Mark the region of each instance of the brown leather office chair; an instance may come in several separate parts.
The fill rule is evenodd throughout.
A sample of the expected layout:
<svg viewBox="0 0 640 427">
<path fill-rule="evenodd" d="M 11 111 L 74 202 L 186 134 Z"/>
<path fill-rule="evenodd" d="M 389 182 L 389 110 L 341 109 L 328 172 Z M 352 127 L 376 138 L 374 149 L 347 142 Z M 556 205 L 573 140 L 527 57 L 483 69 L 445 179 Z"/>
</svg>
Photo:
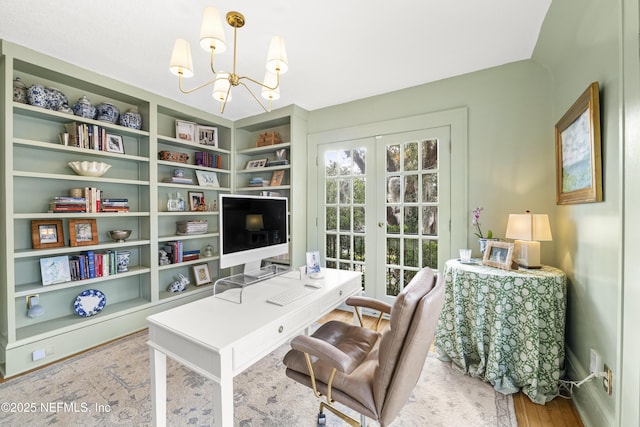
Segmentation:
<svg viewBox="0 0 640 427">
<path fill-rule="evenodd" d="M 323 409 L 326 408 L 353 426 L 365 425 L 366 417 L 376 420 L 382 427 L 391 424 L 410 396 L 419 378 L 431 344 L 444 298 L 444 280 L 428 268 L 423 268 L 397 296 L 393 306 L 365 297 L 352 297 L 347 300 L 348 305 L 371 308 L 390 315 L 389 327 L 383 333 L 338 321 L 327 322 L 310 336 L 298 336 L 291 341 L 291 349 L 284 358 L 287 376 L 313 389 L 316 397 L 326 396 L 326 401 L 321 401 L 317 425 L 324 425 Z M 335 400 L 362 415 L 360 423 L 331 405 Z"/>
</svg>

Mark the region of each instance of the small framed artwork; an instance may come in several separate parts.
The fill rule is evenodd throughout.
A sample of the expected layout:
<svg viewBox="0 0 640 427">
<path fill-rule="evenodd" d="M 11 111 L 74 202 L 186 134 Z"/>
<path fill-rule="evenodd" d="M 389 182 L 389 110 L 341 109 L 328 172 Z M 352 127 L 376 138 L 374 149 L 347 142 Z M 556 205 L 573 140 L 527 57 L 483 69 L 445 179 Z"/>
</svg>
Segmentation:
<svg viewBox="0 0 640 427">
<path fill-rule="evenodd" d="M 594 82 L 585 91 L 558 122 L 555 127 L 556 149 L 556 201 L 557 205 L 595 202 L 602 201 L 602 169 L 599 100 L 599 88 L 598 83 Z"/>
<path fill-rule="evenodd" d="M 265 158 L 263 159 L 256 159 L 248 161 L 247 166 L 246 164 L 246 169 L 250 169 L 263 168 L 265 167 L 269 159 Z"/>
<path fill-rule="evenodd" d="M 196 286 L 199 286 L 210 283 L 212 282 L 208 264 L 200 264 L 193 266 L 193 271 L 195 283 Z"/>
<path fill-rule="evenodd" d="M 197 127 L 196 123 L 178 120 L 176 120 L 176 138 L 182 140 L 186 141 L 195 142 L 195 138 L 196 128 Z"/>
<path fill-rule="evenodd" d="M 270 186 L 278 186 L 282 185 L 283 180 L 285 171 L 283 170 L 277 170 L 273 172 L 272 177 L 270 182 Z"/>
<path fill-rule="evenodd" d="M 199 186 L 212 187 L 219 187 L 219 183 L 216 172 L 197 170 L 195 171 Z"/>
<path fill-rule="evenodd" d="M 218 147 L 218 133 L 216 127 L 207 126 L 203 126 L 197 125 L 198 141 L 199 144 L 214 147 Z"/>
<path fill-rule="evenodd" d="M 123 139 L 120 135 L 107 134 L 106 137 L 107 141 L 106 142 L 106 151 L 109 152 L 125 154 L 124 148 Z"/>
<path fill-rule="evenodd" d="M 45 258 L 40 259 L 40 263 L 42 282 L 43 286 L 67 282 L 71 281 L 70 269 L 68 256 L 59 256 L 55 257 Z"/>
<path fill-rule="evenodd" d="M 96 219 L 70 219 L 69 222 L 70 246 L 81 246 L 94 245 L 98 244 L 98 233 Z"/>
<path fill-rule="evenodd" d="M 512 269 L 513 259 L 514 243 L 510 243 L 497 241 L 488 241 L 483 260 L 481 264 L 508 270 Z"/>
<path fill-rule="evenodd" d="M 189 206 L 191 211 L 202 211 L 206 210 L 205 197 L 204 192 L 190 191 L 188 192 L 189 202 Z"/>
<path fill-rule="evenodd" d="M 62 224 L 62 220 L 31 220 L 32 246 L 35 249 L 49 248 L 56 247 L 61 247 L 65 245 L 64 232 Z"/>
<path fill-rule="evenodd" d="M 319 251 L 315 251 L 311 252 L 306 252 L 306 272 L 308 275 L 320 273 L 321 269 L 320 264 L 320 260 Z"/>
</svg>

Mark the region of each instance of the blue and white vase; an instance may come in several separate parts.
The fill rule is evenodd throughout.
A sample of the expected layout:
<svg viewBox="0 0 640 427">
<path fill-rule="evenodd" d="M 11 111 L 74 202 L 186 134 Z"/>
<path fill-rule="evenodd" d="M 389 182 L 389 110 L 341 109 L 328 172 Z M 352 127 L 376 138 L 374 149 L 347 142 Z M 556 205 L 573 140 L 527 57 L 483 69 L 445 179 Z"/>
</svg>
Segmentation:
<svg viewBox="0 0 640 427">
<path fill-rule="evenodd" d="M 27 99 L 30 105 L 31 105 L 43 108 L 48 108 L 48 96 L 43 85 L 38 84 L 34 84 L 30 86 L 27 92 Z"/>
<path fill-rule="evenodd" d="M 120 113 L 118 109 L 113 104 L 106 102 L 102 102 L 96 106 L 97 117 L 95 118 L 98 120 L 108 122 L 113 124 L 117 123 Z"/>
<path fill-rule="evenodd" d="M 27 88 L 25 84 L 21 80 L 18 76 L 13 82 L 13 101 L 26 104 L 27 102 Z"/>
<path fill-rule="evenodd" d="M 118 273 L 127 272 L 130 261 L 131 253 L 130 251 L 118 251 L 116 255 L 117 259 L 117 271 Z"/>
<path fill-rule="evenodd" d="M 52 110 L 57 111 L 60 106 L 68 103 L 67 97 L 59 90 L 55 88 L 49 87 L 45 87 L 45 91 L 47 94 L 48 99 L 48 103 L 47 108 Z"/>
<path fill-rule="evenodd" d="M 130 128 L 137 129 L 141 129 L 142 125 L 142 120 L 141 116 L 136 107 L 130 109 L 126 112 L 121 115 L 120 120 L 120 125 Z"/>
<path fill-rule="evenodd" d="M 85 118 L 94 119 L 96 115 L 96 108 L 94 107 L 86 96 L 82 96 L 73 106 L 73 113 L 77 116 Z"/>
</svg>

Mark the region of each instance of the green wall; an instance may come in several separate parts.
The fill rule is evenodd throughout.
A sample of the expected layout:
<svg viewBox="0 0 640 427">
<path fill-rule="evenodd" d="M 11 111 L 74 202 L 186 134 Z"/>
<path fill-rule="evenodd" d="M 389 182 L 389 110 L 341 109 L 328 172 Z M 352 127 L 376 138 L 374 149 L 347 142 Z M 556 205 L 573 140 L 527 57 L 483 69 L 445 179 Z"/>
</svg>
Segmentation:
<svg viewBox="0 0 640 427">
<path fill-rule="evenodd" d="M 590 349 L 594 348 L 601 354 L 604 362 L 618 375 L 618 321 L 620 317 L 618 306 L 621 289 L 621 160 L 620 109 L 621 101 L 619 19 L 619 0 L 565 0 L 553 2 L 543 25 L 534 54 L 533 59 L 547 68 L 551 76 L 551 108 L 555 124 L 591 82 L 598 80 L 600 87 L 601 132 L 603 183 L 603 202 L 555 207 L 556 249 L 554 263 L 568 274 L 568 303 L 566 337 L 569 376 L 577 380 L 589 374 Z M 615 417 L 615 396 L 609 397 L 603 389 L 601 379 L 596 379 L 577 390 L 575 401 L 586 425 L 597 426 L 613 425 Z"/>
</svg>

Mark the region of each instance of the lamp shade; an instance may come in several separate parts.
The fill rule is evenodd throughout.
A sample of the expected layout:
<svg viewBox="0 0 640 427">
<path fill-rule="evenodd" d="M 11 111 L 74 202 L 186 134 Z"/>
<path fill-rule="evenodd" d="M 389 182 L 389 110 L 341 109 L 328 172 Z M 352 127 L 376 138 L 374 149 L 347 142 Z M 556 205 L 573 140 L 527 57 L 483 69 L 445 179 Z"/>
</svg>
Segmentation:
<svg viewBox="0 0 640 427">
<path fill-rule="evenodd" d="M 506 238 L 529 241 L 551 241 L 552 239 L 548 215 L 544 214 L 534 214 L 527 213 L 523 214 L 510 214 L 505 235 Z"/>
<path fill-rule="evenodd" d="M 279 83 L 277 75 L 268 71 L 266 71 L 262 89 L 262 94 L 263 98 L 270 100 L 276 100 L 280 98 L 279 87 L 278 83 Z M 269 87 L 263 87 L 267 85 Z M 275 88 L 276 89 L 270 89 Z"/>
<path fill-rule="evenodd" d="M 288 69 L 288 63 L 285 46 L 284 39 L 279 36 L 273 36 L 269 48 L 266 66 L 267 70 L 273 73 L 279 72 L 280 74 L 284 74 Z"/>
<path fill-rule="evenodd" d="M 193 77 L 193 66 L 189 42 L 183 39 L 176 39 L 170 61 L 170 69 L 171 73 L 185 77 Z"/>
<path fill-rule="evenodd" d="M 230 84 L 229 77 L 229 73 L 223 72 L 218 73 L 215 81 L 212 95 L 214 99 L 215 99 L 223 103 L 231 101 Z"/>
<path fill-rule="evenodd" d="M 221 16 L 218 10 L 214 7 L 209 6 L 204 9 L 201 26 L 200 39 L 200 45 L 205 51 L 209 52 L 212 46 L 215 48 L 216 53 L 223 53 L 226 49 L 226 45 Z"/>
</svg>

